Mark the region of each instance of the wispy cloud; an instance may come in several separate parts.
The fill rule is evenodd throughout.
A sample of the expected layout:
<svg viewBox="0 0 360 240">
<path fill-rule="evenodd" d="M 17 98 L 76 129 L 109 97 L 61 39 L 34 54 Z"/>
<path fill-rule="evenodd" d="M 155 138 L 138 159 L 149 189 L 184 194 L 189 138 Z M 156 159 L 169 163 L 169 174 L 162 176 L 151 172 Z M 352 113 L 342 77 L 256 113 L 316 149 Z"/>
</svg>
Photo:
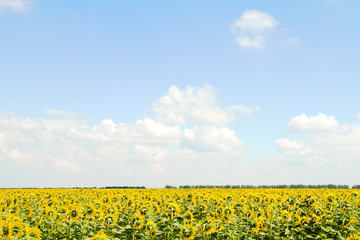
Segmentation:
<svg viewBox="0 0 360 240">
<path fill-rule="evenodd" d="M 290 38 L 286 38 L 282 43 L 282 45 L 289 45 L 293 46 L 300 47 L 301 43 L 300 45 L 300 38 L 296 37 L 292 37 Z"/>
<path fill-rule="evenodd" d="M 8 9 L 19 12 L 23 12 L 27 10 L 37 2 L 37 0 L 0 0 L 0 11 L 1 13 L 4 9 Z"/>
</svg>

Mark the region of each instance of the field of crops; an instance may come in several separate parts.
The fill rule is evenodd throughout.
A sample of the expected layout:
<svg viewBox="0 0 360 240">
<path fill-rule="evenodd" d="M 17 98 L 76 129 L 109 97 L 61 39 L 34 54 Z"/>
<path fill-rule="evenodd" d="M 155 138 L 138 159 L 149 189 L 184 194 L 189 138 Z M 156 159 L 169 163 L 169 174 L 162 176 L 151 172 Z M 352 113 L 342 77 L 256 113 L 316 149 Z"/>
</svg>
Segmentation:
<svg viewBox="0 0 360 240">
<path fill-rule="evenodd" d="M 14 189 L 12 190 L 0 190 L 0 239 L 360 239 L 360 190 L 300 189 L 163 189 L 58 189 L 42 189 L 32 190 Z"/>
</svg>

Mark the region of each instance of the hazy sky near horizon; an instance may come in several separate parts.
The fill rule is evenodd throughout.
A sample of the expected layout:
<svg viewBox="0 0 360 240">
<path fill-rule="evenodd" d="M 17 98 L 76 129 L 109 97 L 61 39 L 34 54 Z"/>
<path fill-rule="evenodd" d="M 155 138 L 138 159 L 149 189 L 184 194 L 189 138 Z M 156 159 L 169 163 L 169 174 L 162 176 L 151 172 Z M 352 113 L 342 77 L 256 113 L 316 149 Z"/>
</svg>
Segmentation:
<svg viewBox="0 0 360 240">
<path fill-rule="evenodd" d="M 166 185 L 203 184 L 215 185 L 230 184 L 360 184 L 360 0 L 254 1 L 120 1 L 0 0 L 0 187 L 39 187 L 112 186 L 116 185 L 162 187 Z"/>
</svg>

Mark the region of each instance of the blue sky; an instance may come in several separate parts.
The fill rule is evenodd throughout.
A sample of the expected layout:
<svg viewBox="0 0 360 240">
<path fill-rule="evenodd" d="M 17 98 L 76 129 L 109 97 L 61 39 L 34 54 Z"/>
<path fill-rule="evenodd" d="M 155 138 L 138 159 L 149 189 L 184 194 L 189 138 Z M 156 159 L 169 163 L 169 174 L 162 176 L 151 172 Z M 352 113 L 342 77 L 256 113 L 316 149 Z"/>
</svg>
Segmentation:
<svg viewBox="0 0 360 240">
<path fill-rule="evenodd" d="M 360 67 L 360 39 L 359 16 L 360 2 L 335 0 L 297 1 L 228 1 L 224 4 L 217 1 L 147 1 L 135 3 L 131 1 L 68 1 L 0 0 L 0 187 L 54 187 L 122 185 L 144 185 L 148 187 L 162 187 L 166 185 L 201 184 L 320 184 L 330 183 L 355 185 L 360 183 Z"/>
</svg>

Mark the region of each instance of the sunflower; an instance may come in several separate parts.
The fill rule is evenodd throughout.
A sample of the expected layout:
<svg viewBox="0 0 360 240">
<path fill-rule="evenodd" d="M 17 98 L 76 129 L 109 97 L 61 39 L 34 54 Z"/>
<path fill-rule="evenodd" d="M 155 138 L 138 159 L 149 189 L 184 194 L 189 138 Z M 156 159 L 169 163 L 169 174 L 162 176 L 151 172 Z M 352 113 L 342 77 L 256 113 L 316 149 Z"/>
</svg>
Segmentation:
<svg viewBox="0 0 360 240">
<path fill-rule="evenodd" d="M 205 235 L 210 235 L 215 232 L 216 228 L 216 225 L 213 218 L 209 216 L 207 216 L 204 220 L 199 222 L 198 229 L 199 232 L 204 234 Z"/>
<path fill-rule="evenodd" d="M 25 225 L 25 231 L 27 238 L 32 237 L 32 238 L 41 239 L 41 230 L 39 228 L 35 227 L 30 227 L 27 225 Z"/>
<path fill-rule="evenodd" d="M 192 224 L 194 217 L 191 211 L 189 210 L 187 210 L 184 215 L 183 220 L 184 218 L 184 223 L 188 223 Z"/>
<path fill-rule="evenodd" d="M 189 224 L 188 224 L 181 226 L 181 228 L 180 233 L 182 237 L 186 240 L 191 240 L 195 238 L 196 232 L 196 228 L 193 226 Z"/>
<path fill-rule="evenodd" d="M 45 208 L 44 212 L 46 217 L 49 218 L 53 218 L 57 215 L 55 215 L 56 212 L 54 208 L 53 207 L 45 206 Z"/>
<path fill-rule="evenodd" d="M 141 229 L 144 225 L 144 219 L 142 215 L 140 214 L 134 214 L 131 219 L 131 226 L 135 229 Z"/>
<path fill-rule="evenodd" d="M 281 218 L 283 222 L 287 222 L 288 221 L 290 217 L 290 213 L 288 211 L 284 210 L 281 212 Z"/>
<path fill-rule="evenodd" d="M 69 211 L 69 213 L 70 219 L 74 221 L 80 218 L 81 214 L 81 213 L 78 208 L 75 207 Z"/>
<path fill-rule="evenodd" d="M 356 234 L 352 235 L 346 239 L 353 240 L 360 240 L 360 235 Z"/>
<path fill-rule="evenodd" d="M 200 213 L 202 213 L 206 211 L 206 207 L 204 203 L 201 203 L 197 205 L 197 211 Z"/>
<path fill-rule="evenodd" d="M 94 214 L 94 220 L 98 221 L 98 222 L 103 220 L 104 215 L 103 211 L 99 210 L 100 209 L 95 209 Z"/>
<path fill-rule="evenodd" d="M 152 221 L 148 221 L 145 226 L 146 231 L 148 231 L 152 237 L 155 237 L 156 235 L 157 230 L 157 226 L 155 222 Z"/>
<path fill-rule="evenodd" d="M 14 236 L 18 237 L 22 234 L 23 230 L 23 225 L 22 227 L 21 219 L 20 221 L 16 221 L 12 223 L 12 231 Z"/>
<path fill-rule="evenodd" d="M 232 210 L 228 207 L 226 207 L 223 212 L 223 216 L 222 217 L 223 221 L 229 223 L 230 221 L 231 223 L 233 218 L 232 214 Z"/>
<path fill-rule="evenodd" d="M 107 207 L 106 212 L 108 214 L 115 214 L 116 212 L 116 208 L 113 206 L 111 205 Z"/>
<path fill-rule="evenodd" d="M 149 208 L 146 206 L 142 206 L 139 211 L 140 214 L 145 217 L 146 216 L 149 214 Z"/>
<path fill-rule="evenodd" d="M 172 203 L 174 202 L 170 203 L 169 203 L 167 208 L 166 211 L 169 216 L 171 216 L 179 214 L 181 211 L 181 210 L 180 206 L 176 203 Z"/>
<path fill-rule="evenodd" d="M 96 208 L 93 204 L 90 204 L 86 206 L 85 209 L 85 210 L 84 214 L 86 218 L 93 218 L 95 216 Z"/>
<path fill-rule="evenodd" d="M 4 237 L 4 239 L 10 239 L 10 238 L 12 234 L 12 226 L 8 220 L 7 222 L 3 223 L 3 224 L 0 229 L 0 237 Z"/>
<path fill-rule="evenodd" d="M 160 211 L 160 207 L 157 203 L 153 203 L 151 207 L 151 211 L 154 213 L 159 213 Z"/>
<path fill-rule="evenodd" d="M 117 222 L 117 218 L 113 215 L 108 215 L 104 217 L 104 222 L 107 227 L 112 228 L 114 227 Z"/>
<path fill-rule="evenodd" d="M 222 220 L 216 219 L 214 220 L 215 230 L 217 232 L 221 232 L 224 228 L 224 226 L 222 222 L 220 221 Z"/>
<path fill-rule="evenodd" d="M 302 220 L 302 217 L 298 215 L 295 215 L 293 219 L 292 218 L 292 223 L 296 226 L 300 225 Z"/>
<path fill-rule="evenodd" d="M 216 215 L 218 216 L 222 216 L 222 215 L 224 211 L 225 210 L 221 207 L 218 207 L 216 210 Z"/>
<path fill-rule="evenodd" d="M 23 210 L 25 217 L 30 217 L 33 212 L 33 209 L 31 207 L 27 207 L 29 208 L 26 208 Z"/>
<path fill-rule="evenodd" d="M 104 232 L 102 228 L 100 231 L 91 238 L 91 240 L 103 240 L 108 238 L 108 237 Z"/>
</svg>

